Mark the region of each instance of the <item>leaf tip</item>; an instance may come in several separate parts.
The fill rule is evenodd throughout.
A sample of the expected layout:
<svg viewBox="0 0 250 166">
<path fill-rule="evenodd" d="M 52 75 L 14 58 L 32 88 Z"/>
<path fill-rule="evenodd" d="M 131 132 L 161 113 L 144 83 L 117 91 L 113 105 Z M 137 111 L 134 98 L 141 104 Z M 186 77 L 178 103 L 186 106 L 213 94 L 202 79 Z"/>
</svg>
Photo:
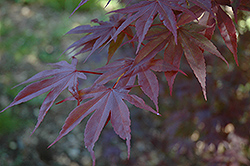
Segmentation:
<svg viewBox="0 0 250 166">
<path fill-rule="evenodd" d="M 92 163 L 93 161 L 92 166 L 95 166 L 95 159 L 96 161 L 95 155 L 93 150 L 93 146 L 85 146 L 85 148 L 87 148 L 90 153 L 92 158 Z"/>
<path fill-rule="evenodd" d="M 207 101 L 206 89 L 204 88 L 202 88 L 203 93 L 205 101 Z"/>
<path fill-rule="evenodd" d="M 0 111 L 0 113 L 2 113 L 9 108 L 9 106 L 4 109 Z"/>
<path fill-rule="evenodd" d="M 57 141 L 56 139 L 54 142 L 50 144 L 47 148 L 48 149 L 54 145 Z"/>
<path fill-rule="evenodd" d="M 130 143 L 131 137 L 130 136 L 126 138 L 126 142 L 128 149 L 128 155 L 127 159 L 131 158 L 130 157 Z"/>
<path fill-rule="evenodd" d="M 157 116 L 161 116 L 161 114 L 157 112 L 156 114 Z"/>
<path fill-rule="evenodd" d="M 237 56 L 235 56 L 235 61 L 237 66 L 239 66 L 239 62 L 238 61 Z"/>
<path fill-rule="evenodd" d="M 35 127 L 29 136 L 30 138 L 36 130 L 38 126 L 35 126 Z"/>
</svg>

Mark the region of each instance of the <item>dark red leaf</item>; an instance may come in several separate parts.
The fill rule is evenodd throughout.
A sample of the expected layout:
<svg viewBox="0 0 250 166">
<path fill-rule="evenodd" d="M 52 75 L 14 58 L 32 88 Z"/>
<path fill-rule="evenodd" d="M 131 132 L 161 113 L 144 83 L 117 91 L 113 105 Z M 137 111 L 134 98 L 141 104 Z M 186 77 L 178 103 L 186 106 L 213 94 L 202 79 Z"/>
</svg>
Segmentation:
<svg viewBox="0 0 250 166">
<path fill-rule="evenodd" d="M 180 33 L 180 39 L 185 56 L 196 77 L 197 77 L 199 82 L 200 82 L 205 99 L 207 99 L 206 94 L 206 71 L 205 60 L 203 56 L 203 52 L 194 42 L 190 41 L 188 35 L 187 37 L 184 33 Z"/>
<path fill-rule="evenodd" d="M 102 71 L 106 71 L 94 82 L 93 86 L 106 84 L 108 82 L 114 79 L 119 77 L 127 72 L 129 69 L 134 60 L 132 59 L 122 59 L 114 62 L 103 67 L 97 69 L 95 70 Z"/>
<path fill-rule="evenodd" d="M 119 82 L 114 85 L 114 87 L 119 88 L 123 88 L 127 86 L 133 86 L 135 81 L 135 78 L 137 75 L 138 79 L 138 84 L 141 88 L 144 93 L 153 101 L 156 107 L 156 108 L 158 112 L 158 102 L 159 88 L 158 81 L 156 75 L 149 69 L 151 69 L 158 72 L 175 71 L 180 71 L 180 70 L 172 65 L 167 63 L 163 63 L 163 60 L 152 60 L 145 64 L 136 66 L 135 68 L 131 70 L 131 67 L 134 61 L 133 59 L 125 59 L 123 60 L 119 60 L 98 69 L 99 70 L 106 70 L 106 72 L 97 79 L 93 86 L 100 84 L 100 85 L 105 84 L 109 81 L 115 78 L 118 78 L 117 82 Z"/>
<path fill-rule="evenodd" d="M 189 15 L 185 13 L 182 14 L 178 19 L 177 26 L 179 26 L 189 23 L 193 21 L 197 18 L 201 16 L 204 11 L 204 9 L 200 8 L 200 7 L 196 5 L 192 7 L 189 9 L 193 14 L 194 12 L 195 17 L 191 15 Z"/>
<path fill-rule="evenodd" d="M 198 24 L 191 24 L 196 26 L 191 26 L 193 27 L 192 29 L 188 29 L 191 27 L 187 26 L 189 28 L 184 27 L 182 28 L 187 30 L 181 31 L 183 32 L 188 36 L 189 40 L 193 41 L 194 43 L 202 49 L 207 51 L 215 55 L 220 58 L 228 65 L 228 62 L 226 60 L 217 49 L 216 46 L 214 46 L 212 42 L 206 38 L 206 37 L 199 33 L 196 33 L 200 31 L 199 29 L 200 26 L 202 30 L 203 28 L 203 26 L 201 26 Z M 197 26 L 198 28 L 195 27 Z M 196 31 L 197 29 L 198 31 Z"/>
<path fill-rule="evenodd" d="M 81 2 L 79 4 L 74 10 L 71 14 L 70 17 L 77 11 L 75 10 L 77 10 L 89 0 L 81 0 Z"/>
<path fill-rule="evenodd" d="M 199 21 L 199 24 L 204 26 L 208 26 L 207 27 L 204 31 L 205 32 L 202 32 L 203 35 L 210 40 L 212 39 L 212 36 L 214 33 L 216 22 L 216 20 L 214 18 L 209 12 L 205 11 L 202 17 Z"/>
<path fill-rule="evenodd" d="M 212 15 L 214 16 L 214 14 L 211 9 L 212 5 L 211 6 L 211 1 L 209 0 L 188 0 L 192 2 L 193 2 L 193 3 L 207 11 Z"/>
<path fill-rule="evenodd" d="M 238 9 L 240 9 L 240 10 L 246 10 L 246 11 L 250 11 L 250 1 L 249 0 L 240 0 L 240 4 L 239 6 Z M 237 0 L 235 0 L 236 2 Z M 238 1 L 239 1 L 239 0 Z"/>
<path fill-rule="evenodd" d="M 112 89 L 101 86 L 99 87 L 97 87 L 98 91 L 95 91 L 95 88 L 91 88 L 96 92 L 92 93 L 93 97 L 94 98 L 82 104 L 77 107 L 71 112 L 66 120 L 64 125 L 59 135 L 53 143 L 49 147 L 54 144 L 67 134 L 75 127 L 88 115 L 93 112 L 94 112 L 88 121 L 85 130 L 85 136 L 84 140 L 86 148 L 88 149 L 91 154 L 93 161 L 93 165 L 95 165 L 95 157 L 93 149 L 95 143 L 98 139 L 101 132 L 111 112 L 111 123 L 117 135 L 119 135 L 122 139 L 126 139 L 126 143 L 128 148 L 128 158 L 130 153 L 130 141 L 131 137 L 130 132 L 130 124 L 131 124 L 129 116 L 129 110 L 127 106 L 123 100 L 126 100 L 137 107 L 142 108 L 140 109 L 145 109 L 159 115 L 157 112 L 147 105 L 145 103 L 142 99 L 137 96 L 128 94 L 128 90 L 118 89 Z M 89 89 L 85 91 L 91 93 Z"/>
<path fill-rule="evenodd" d="M 90 55 L 98 49 L 105 45 L 109 43 L 109 40 L 112 36 L 115 43 L 116 42 L 117 36 L 113 37 L 117 27 L 123 22 L 123 18 L 119 17 L 121 16 L 117 14 L 115 15 L 110 16 L 110 21 L 106 22 L 99 21 L 96 19 L 91 21 L 99 24 L 98 26 L 82 25 L 75 28 L 69 31 L 67 34 L 87 34 L 79 40 L 70 45 L 64 52 L 68 51 L 70 49 L 74 49 L 70 52 L 76 51 L 74 50 L 81 48 L 80 51 L 76 52 L 74 56 L 83 53 L 90 51 L 86 59 L 87 60 Z"/>
<path fill-rule="evenodd" d="M 159 88 L 159 84 L 156 76 L 151 70 L 145 69 L 142 66 L 141 72 L 138 73 L 138 83 L 140 86 L 142 90 L 154 103 L 156 107 L 156 108 L 158 112 L 158 104 Z"/>
<path fill-rule="evenodd" d="M 20 92 L 19 93 L 11 104 L 3 110 L 0 112 L 2 112 L 9 108 L 13 106 L 32 99 L 40 95 L 49 91 L 50 91 L 46 98 L 45 99 L 41 107 L 39 112 L 38 121 L 32 133 L 35 131 L 40 124 L 44 118 L 46 114 L 54 102 L 61 92 L 67 88 L 73 94 L 78 93 L 78 78 L 84 79 L 88 78 L 83 74 L 84 73 L 76 71 L 77 59 L 73 57 L 72 64 L 68 64 L 66 61 L 62 61 L 54 64 L 50 64 L 51 66 L 59 68 L 59 69 L 50 70 L 46 70 L 39 73 L 35 75 L 26 81 L 18 85 L 29 83 L 34 81 L 38 81 L 27 86 Z M 39 81 L 37 80 L 43 79 L 48 77 L 50 76 L 54 76 L 54 77 Z"/>
<path fill-rule="evenodd" d="M 164 33 L 162 34 L 153 40 L 148 42 L 139 52 L 134 61 L 133 67 L 142 65 L 143 63 L 147 62 L 153 58 L 157 53 L 164 49 L 164 48 L 168 42 L 167 38 L 169 37 L 170 33 Z"/>
<path fill-rule="evenodd" d="M 156 14 L 158 14 L 160 19 L 163 23 L 169 30 L 174 35 L 176 43 L 177 43 L 177 26 L 176 17 L 173 11 L 174 10 L 181 11 L 193 16 L 195 20 L 196 16 L 193 13 L 186 8 L 182 6 L 177 2 L 179 1 L 171 0 L 166 0 L 168 1 L 160 0 L 157 0 L 153 1 L 143 1 L 128 7 L 121 9 L 113 11 L 111 12 L 115 12 L 123 14 L 128 14 L 127 18 L 116 31 L 113 38 L 119 34 L 120 33 L 133 22 L 136 21 L 135 25 L 136 29 L 137 36 L 139 41 L 137 49 L 138 52 L 140 46 L 146 35 L 149 28 L 152 24 L 154 18 Z"/>
<path fill-rule="evenodd" d="M 236 30 L 231 18 L 222 10 L 220 6 L 218 6 L 217 18 L 218 24 L 217 24 L 219 28 L 221 34 L 224 40 L 226 45 L 233 54 L 235 60 L 237 65 L 238 65 L 237 50 L 237 39 Z"/>
<path fill-rule="evenodd" d="M 169 43 L 166 49 L 165 48 L 164 56 L 164 60 L 168 63 L 169 63 L 178 68 L 179 68 L 181 59 L 183 52 L 180 42 L 176 45 L 172 38 L 172 40 Z M 167 79 L 170 90 L 170 94 L 172 95 L 173 84 L 176 76 L 178 72 L 176 71 L 166 71 L 165 74 L 166 79 Z"/>
</svg>

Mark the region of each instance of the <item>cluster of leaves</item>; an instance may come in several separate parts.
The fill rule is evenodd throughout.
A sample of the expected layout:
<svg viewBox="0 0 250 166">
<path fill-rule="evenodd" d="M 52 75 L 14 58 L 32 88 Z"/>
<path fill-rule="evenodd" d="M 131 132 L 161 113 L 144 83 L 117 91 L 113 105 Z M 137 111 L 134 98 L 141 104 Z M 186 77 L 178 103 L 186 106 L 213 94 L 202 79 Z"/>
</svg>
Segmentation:
<svg viewBox="0 0 250 166">
<path fill-rule="evenodd" d="M 64 50 L 74 53 L 71 64 L 63 61 L 49 65 L 57 69 L 43 71 L 18 85 L 29 83 L 16 97 L 12 103 L 1 112 L 13 106 L 27 101 L 44 93 L 49 92 L 44 101 L 40 109 L 37 123 L 32 133 L 36 130 L 55 101 L 61 92 L 67 89 L 72 95 L 59 103 L 71 100 L 77 100 L 78 106 L 71 111 L 58 137 L 50 146 L 54 144 L 73 129 L 76 126 L 88 115 L 93 113 L 87 123 L 84 135 L 84 139 L 85 145 L 91 154 L 93 161 L 93 165 L 95 165 L 95 157 L 93 149 L 95 142 L 97 141 L 102 130 L 107 124 L 110 121 L 117 135 L 126 140 L 128 151 L 128 158 L 130 153 L 130 141 L 131 137 L 130 132 L 130 112 L 124 100 L 139 108 L 144 109 L 153 113 L 159 115 L 158 101 L 159 91 L 159 83 L 155 72 L 164 73 L 169 86 L 171 95 L 176 76 L 179 72 L 186 75 L 180 68 L 181 59 L 183 54 L 200 84 L 206 101 L 206 67 L 204 55 L 204 51 L 214 54 L 228 64 L 226 60 L 211 41 L 216 26 L 216 24 L 226 45 L 233 55 L 236 63 L 238 66 L 237 53 L 237 40 L 236 29 L 231 18 L 224 9 L 227 7 L 232 7 L 235 17 L 237 17 L 237 10 L 246 10 L 250 11 L 250 4 L 248 0 L 174 0 L 154 0 L 150 1 L 141 1 L 121 9 L 110 12 L 110 20 L 106 22 L 100 21 L 97 19 L 91 20 L 98 25 L 93 26 L 87 25 L 81 25 L 71 30 L 66 34 L 76 34 L 84 36 Z M 78 61 L 76 56 L 88 52 L 85 62 L 96 50 L 108 46 L 108 51 L 107 64 L 103 67 L 91 71 L 79 70 L 75 69 Z M 130 44 L 134 47 L 137 44 L 134 58 L 125 58 L 110 62 L 117 49 L 126 44 Z M 100 75 L 95 81 L 91 87 L 83 89 L 79 88 L 78 78 L 87 80 L 86 73 Z M 131 89 L 136 86 L 139 86 L 146 96 L 150 98 L 155 105 L 155 109 L 146 104 L 143 99 L 136 95 L 129 94 Z M 87 0 L 82 0 L 78 6 L 72 14 L 81 6 L 87 2 Z M 116 79 L 113 86 L 107 87 L 114 79 Z"/>
</svg>

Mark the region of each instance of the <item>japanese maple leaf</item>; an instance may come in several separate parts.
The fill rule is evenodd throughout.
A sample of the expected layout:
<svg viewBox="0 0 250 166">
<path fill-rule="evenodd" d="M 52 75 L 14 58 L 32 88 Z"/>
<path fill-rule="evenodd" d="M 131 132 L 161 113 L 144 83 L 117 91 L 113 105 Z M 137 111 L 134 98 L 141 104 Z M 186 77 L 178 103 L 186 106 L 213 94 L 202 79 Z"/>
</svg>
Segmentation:
<svg viewBox="0 0 250 166">
<path fill-rule="evenodd" d="M 195 19 L 193 16 L 185 14 L 186 13 L 182 13 L 181 15 L 179 15 L 178 19 L 177 26 L 180 26 L 191 22 L 195 20 L 196 17 L 197 19 L 198 18 L 206 11 L 200 7 L 196 5 L 195 5 L 190 8 L 189 9 L 193 14 L 194 12 L 195 17 Z"/>
<path fill-rule="evenodd" d="M 227 62 L 210 40 L 207 39 L 202 33 L 208 27 L 200 25 L 196 23 L 189 23 L 191 24 L 186 24 L 178 28 L 178 41 L 177 46 L 175 42 L 174 36 L 167 31 L 162 30 L 162 33 L 159 33 L 157 29 L 155 34 L 149 42 L 141 49 L 136 57 L 132 66 L 135 68 L 149 61 L 156 56 L 156 54 L 162 50 L 166 47 L 164 54 L 164 60 L 169 64 L 173 64 L 171 65 L 178 69 L 183 51 L 188 62 L 199 82 L 200 82 L 205 99 L 206 99 L 205 82 L 206 73 L 205 60 L 203 56 L 204 49 L 205 50 L 217 56 L 223 60 L 227 63 Z M 172 91 L 172 86 L 178 70 L 172 71 L 166 71 L 165 75 L 168 81 L 170 88 L 170 94 Z M 152 31 L 150 34 L 154 34 Z"/>
<path fill-rule="evenodd" d="M 173 65 L 177 68 L 181 67 L 180 66 L 180 63 L 183 52 L 182 47 L 179 41 L 177 45 L 176 46 L 175 41 L 174 43 L 173 39 L 169 41 L 169 43 L 164 52 L 164 60 L 169 63 Z M 172 95 L 172 92 L 174 81 L 178 72 L 176 71 L 167 71 L 164 73 L 166 78 L 167 79 L 170 91 L 170 95 Z"/>
<path fill-rule="evenodd" d="M 110 16 L 110 21 L 105 22 L 101 21 L 99 21 L 95 19 L 91 21 L 99 24 L 98 26 L 82 25 L 75 28 L 66 33 L 67 34 L 87 34 L 79 40 L 75 42 L 67 48 L 64 52 L 68 50 L 73 48 L 72 52 L 79 48 L 82 48 L 73 56 L 83 53 L 91 51 L 86 59 L 87 60 L 90 55 L 99 48 L 108 43 L 110 38 L 113 37 L 117 27 L 123 22 L 123 18 L 121 18 L 119 14 L 115 14 L 115 15 Z M 117 44 L 119 45 L 123 38 L 122 36 L 120 39 L 119 37 L 119 41 Z M 114 37 L 113 39 L 115 43 L 117 38 L 118 37 Z M 115 50 L 110 49 L 114 52 L 117 48 Z"/>
<path fill-rule="evenodd" d="M 87 0 L 81 0 L 81 1 L 71 14 L 70 17 L 83 5 L 87 2 L 89 1 Z M 111 0 L 108 0 L 106 6 L 105 7 L 109 4 Z"/>
<path fill-rule="evenodd" d="M 222 2 L 217 2 L 218 4 L 214 3 L 213 11 L 216 13 L 216 17 L 210 13 L 206 11 L 202 12 L 203 14 L 202 18 L 200 19 L 199 20 L 199 24 L 208 27 L 201 33 L 206 37 L 210 40 L 211 40 L 213 34 L 215 29 L 216 22 L 215 18 L 217 18 L 217 24 L 224 41 L 229 50 L 232 52 L 237 65 L 238 65 L 237 54 L 237 40 L 236 29 L 234 24 L 232 20 L 220 6 L 219 4 L 227 5 L 230 5 L 230 3 L 226 1 L 224 2 L 220 1 Z M 187 15 L 183 14 L 180 18 L 177 24 L 179 26 L 183 25 L 186 23 L 188 23 L 194 19 Z M 201 14 L 201 11 L 198 6 L 193 6 L 190 10 L 198 16 Z"/>
<path fill-rule="evenodd" d="M 43 103 L 40 108 L 38 119 L 38 121 L 32 133 L 35 131 L 43 120 L 46 114 L 54 102 L 61 92 L 67 88 L 71 92 L 73 96 L 74 95 L 78 93 L 78 78 L 85 79 L 87 78 L 83 73 L 76 70 L 76 66 L 78 61 L 75 57 L 74 59 L 73 57 L 71 65 L 65 61 L 57 62 L 59 63 L 49 64 L 53 67 L 57 68 L 58 69 L 46 70 L 41 72 L 35 75 L 29 79 L 23 82 L 18 85 L 17 86 L 35 81 L 37 81 L 25 87 L 23 90 L 19 92 L 12 103 L 3 110 L 1 112 L 5 111 L 7 109 L 15 105 L 25 102 L 34 98 L 40 95 L 49 91 L 50 91 L 44 100 Z M 51 77 L 52 78 L 47 78 L 47 77 Z M 43 79 L 46 78 L 48 79 Z"/>
<path fill-rule="evenodd" d="M 165 53 L 165 61 L 170 64 L 176 68 L 179 66 L 181 57 L 183 51 L 186 58 L 188 62 L 199 82 L 200 82 L 205 99 L 206 99 L 205 81 L 206 73 L 205 60 L 203 56 L 204 49 L 205 50 L 217 56 L 223 60 L 227 63 L 227 62 L 210 40 L 209 40 L 201 33 L 208 27 L 202 26 L 196 23 L 189 23 L 191 24 L 186 24 L 178 28 L 178 42 L 175 46 L 170 42 L 175 42 L 174 35 L 167 30 L 162 29 L 161 34 L 157 29 L 155 35 L 154 32 L 150 32 L 152 38 L 139 52 L 134 61 L 131 68 L 127 71 L 128 73 L 140 66 L 149 62 L 153 58 L 162 50 L 167 46 Z M 169 71 L 166 71 L 165 75 L 169 83 L 170 88 L 170 92 L 172 91 L 172 87 L 173 83 L 176 73 L 169 73 Z M 171 54 L 176 54 L 178 55 L 168 55 Z M 175 70 L 174 72 L 179 71 Z"/>
<path fill-rule="evenodd" d="M 177 72 L 180 71 L 178 68 L 170 64 L 166 63 L 163 62 L 163 60 L 157 59 L 152 59 L 146 63 L 142 65 L 138 65 L 132 70 L 130 70 L 132 66 L 134 63 L 134 59 L 131 58 L 127 59 L 121 59 L 114 62 L 98 69 L 95 70 L 98 70 L 105 71 L 95 82 L 93 86 L 106 84 L 108 82 L 114 79 L 119 77 L 117 85 L 114 86 L 119 87 L 133 86 L 135 81 L 136 75 L 138 79 L 138 84 L 141 88 L 144 93 L 153 101 L 156 107 L 156 108 L 158 112 L 158 103 L 159 89 L 159 85 L 158 80 L 156 76 L 151 70 L 158 72 L 162 72 L 171 71 Z"/>
<path fill-rule="evenodd" d="M 177 26 L 176 17 L 173 11 L 174 10 L 185 12 L 187 14 L 191 15 L 195 18 L 196 18 L 194 14 L 185 7 L 181 6 L 176 0 L 155 0 L 151 1 L 143 1 L 125 8 L 113 11 L 111 12 L 115 12 L 128 15 L 127 19 L 121 24 L 117 30 L 114 35 L 114 37 L 118 35 L 120 33 L 133 22 L 135 21 L 136 32 L 138 39 L 138 44 L 137 51 L 138 51 L 140 46 L 153 22 L 154 18 L 155 18 L 156 14 L 158 14 L 160 19 L 163 23 L 169 30 L 171 32 L 172 32 L 175 38 L 176 44 L 177 42 Z"/>
<path fill-rule="evenodd" d="M 212 5 L 211 4 L 211 0 L 190 0 L 188 1 L 192 2 L 198 6 L 209 12 L 210 14 L 214 16 L 214 15 L 211 9 Z"/>
<path fill-rule="evenodd" d="M 215 30 L 216 22 L 215 18 L 209 13 L 206 11 L 205 11 L 202 17 L 199 21 L 199 24 L 204 26 L 208 26 L 207 27 L 205 30 L 205 31 L 202 32 L 202 34 L 210 40 L 211 40 Z"/>
<path fill-rule="evenodd" d="M 235 7 L 236 9 L 235 9 L 237 12 L 236 8 L 237 9 L 243 10 L 250 11 L 250 1 L 248 0 L 234 0 L 235 4 L 236 4 Z"/>
<path fill-rule="evenodd" d="M 206 83 L 205 76 L 206 78 L 206 71 L 205 60 L 203 54 L 204 50 L 205 50 L 215 55 L 220 58 L 228 64 L 224 57 L 223 57 L 217 49 L 213 44 L 213 43 L 200 33 L 200 32 L 204 31 L 204 27 L 198 24 L 194 23 L 190 24 L 188 24 L 179 28 L 178 31 L 179 35 L 177 40 L 181 43 L 184 54 L 190 66 L 201 85 L 202 89 L 205 98 L 206 100 L 206 91 L 205 87 Z"/>
<path fill-rule="evenodd" d="M 250 1 L 248 0 L 215 0 L 215 1 L 217 4 L 231 6 L 233 9 L 234 14 L 235 18 L 236 22 L 237 20 L 237 11 L 238 9 L 243 10 L 250 11 Z"/>
<path fill-rule="evenodd" d="M 91 154 L 93 161 L 93 165 L 95 165 L 95 157 L 93 149 L 95 143 L 98 139 L 103 128 L 104 127 L 110 114 L 110 120 L 116 134 L 120 136 L 122 139 L 126 139 L 126 143 L 128 148 L 128 158 L 130 154 L 130 141 L 131 137 L 130 132 L 131 132 L 130 125 L 131 123 L 129 110 L 127 106 L 124 102 L 125 100 L 139 108 L 147 110 L 158 115 L 160 115 L 149 106 L 145 104 L 143 100 L 137 96 L 128 94 L 127 89 L 121 88 L 107 88 L 104 86 L 98 86 L 96 87 L 92 87 L 84 91 L 83 99 L 92 98 L 78 106 L 73 110 L 71 112 L 67 118 L 64 125 L 61 130 L 59 135 L 53 143 L 49 147 L 56 143 L 60 139 L 67 134 L 74 128 L 89 114 L 93 113 L 88 121 L 85 129 L 84 138 L 85 146 Z"/>
<path fill-rule="evenodd" d="M 233 54 L 236 63 L 238 66 L 237 49 L 237 40 L 236 29 L 232 20 L 224 11 L 219 5 L 217 8 L 217 15 L 216 13 L 217 20 L 217 24 L 220 31 L 221 35 L 223 38 L 225 42 L 225 43 L 228 48 Z"/>
<path fill-rule="evenodd" d="M 87 2 L 89 1 L 87 0 L 81 0 L 81 1 L 71 14 L 70 17 L 83 5 Z"/>
<path fill-rule="evenodd" d="M 217 23 L 218 28 L 225 43 L 228 48 L 233 54 L 236 63 L 238 66 L 237 53 L 237 40 L 236 29 L 234 24 L 232 20 L 220 6 L 219 4 L 229 5 L 230 3 L 226 1 L 224 2 L 220 1 L 222 2 L 218 2 L 218 4 L 214 3 L 213 11 L 216 13 Z M 210 13 L 206 12 L 205 11 L 201 19 L 199 20 L 199 24 L 202 25 L 209 27 L 207 28 L 206 28 L 204 32 L 202 32 L 209 40 L 211 39 L 214 32 L 216 23 L 215 19 Z"/>
</svg>

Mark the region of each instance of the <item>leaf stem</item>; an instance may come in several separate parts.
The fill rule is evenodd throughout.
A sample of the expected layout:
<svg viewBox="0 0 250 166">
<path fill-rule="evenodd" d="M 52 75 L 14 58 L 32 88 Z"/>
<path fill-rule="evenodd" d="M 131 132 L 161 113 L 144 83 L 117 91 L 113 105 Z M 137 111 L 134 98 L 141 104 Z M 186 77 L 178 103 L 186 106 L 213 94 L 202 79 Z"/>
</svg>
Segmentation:
<svg viewBox="0 0 250 166">
<path fill-rule="evenodd" d="M 121 78 L 126 72 L 125 72 L 119 76 L 116 82 L 112 88 L 113 90 L 117 85 L 118 83 Z"/>
<path fill-rule="evenodd" d="M 81 70 L 77 72 L 89 73 L 92 74 L 102 75 L 104 73 L 95 72 L 89 71 Z"/>
</svg>

